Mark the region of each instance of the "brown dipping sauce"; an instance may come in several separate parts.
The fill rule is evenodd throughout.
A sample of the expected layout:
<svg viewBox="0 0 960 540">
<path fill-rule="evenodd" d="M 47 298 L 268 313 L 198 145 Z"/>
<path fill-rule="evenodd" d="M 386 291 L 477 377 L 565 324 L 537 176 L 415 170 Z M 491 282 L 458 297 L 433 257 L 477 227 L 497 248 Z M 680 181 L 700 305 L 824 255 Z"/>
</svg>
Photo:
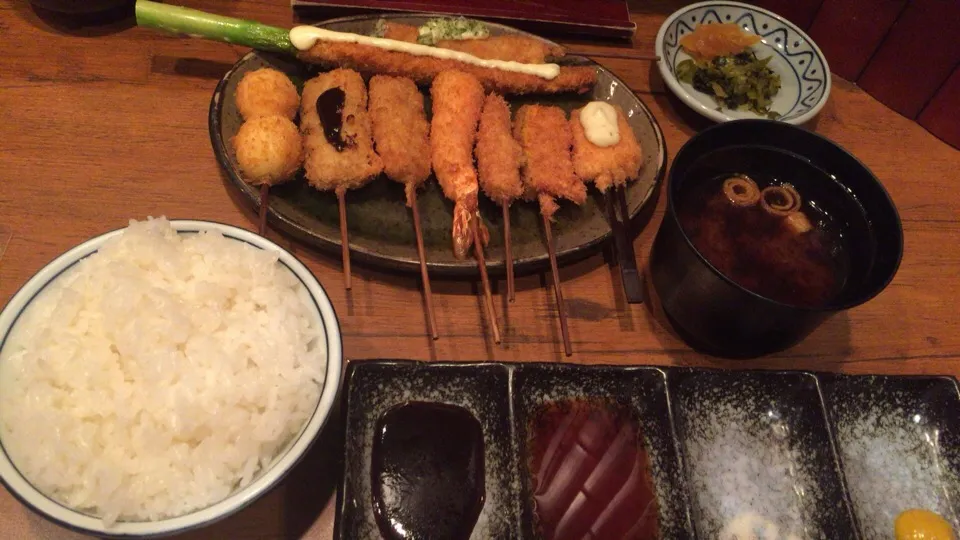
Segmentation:
<svg viewBox="0 0 960 540">
<path fill-rule="evenodd" d="M 470 537 L 485 501 L 484 448 L 482 428 L 476 417 L 462 407 L 437 403 L 411 402 L 389 409 L 379 420 L 375 428 L 372 452 L 371 479 L 374 513 L 382 535 L 388 539 L 433 539 L 458 540 Z"/>
<path fill-rule="evenodd" d="M 533 416 L 529 428 L 529 464 L 533 487 L 538 534 L 546 540 L 578 540 L 637 539 L 648 540 L 658 538 L 658 508 L 649 469 L 649 459 L 641 441 L 637 422 L 630 411 L 615 404 L 583 401 L 563 401 L 545 404 Z"/>
<path fill-rule="evenodd" d="M 342 131 L 343 123 L 343 114 L 345 99 L 345 91 L 337 86 L 324 91 L 317 99 L 316 107 L 319 118 L 323 127 L 325 138 L 338 152 L 342 152 L 346 147 L 351 145 L 351 141 L 344 139 Z"/>
<path fill-rule="evenodd" d="M 803 204 L 799 211 L 812 227 L 802 232 L 790 227 L 784 218 L 763 210 L 760 205 L 740 206 L 732 203 L 723 188 L 723 183 L 733 175 L 728 174 L 705 182 L 702 188 L 694 189 L 678 206 L 678 219 L 683 230 L 699 253 L 722 274 L 744 288 L 767 298 L 794 306 L 816 308 L 825 306 L 835 299 L 845 284 L 849 270 L 849 257 L 842 243 L 843 239 L 838 228 L 815 201 L 806 200 L 803 191 L 798 191 Z M 778 183 L 753 178 L 761 189 Z"/>
</svg>

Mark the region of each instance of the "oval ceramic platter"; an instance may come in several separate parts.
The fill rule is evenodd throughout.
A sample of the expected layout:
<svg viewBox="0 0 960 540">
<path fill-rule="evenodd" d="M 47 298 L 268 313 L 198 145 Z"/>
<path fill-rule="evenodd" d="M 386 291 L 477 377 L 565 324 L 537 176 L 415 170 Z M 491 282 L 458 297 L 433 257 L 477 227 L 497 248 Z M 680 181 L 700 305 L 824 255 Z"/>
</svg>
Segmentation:
<svg viewBox="0 0 960 540">
<path fill-rule="evenodd" d="M 655 41 L 655 47 L 660 73 L 669 88 L 675 95 L 700 114 L 717 122 L 748 118 L 767 118 L 748 110 L 719 109 L 713 96 L 695 90 L 692 85 L 680 82 L 676 76 L 676 65 L 690 57 L 680 46 L 680 39 L 692 32 L 701 24 L 736 23 L 746 32 L 758 35 L 763 39 L 753 47 L 759 59 L 772 58 L 768 66 L 781 77 L 781 89 L 773 100 L 771 110 L 780 113 L 779 120 L 793 124 L 801 124 L 813 118 L 827 101 L 831 86 L 831 76 L 826 59 L 815 43 L 800 29 L 785 19 L 765 9 L 737 2 L 709 1 L 687 6 L 672 14 L 661 26 Z"/>
<path fill-rule="evenodd" d="M 402 185 L 382 177 L 346 194 L 349 237 L 352 260 L 390 270 L 420 271 L 411 212 L 405 205 Z M 618 77 L 587 58 L 567 55 L 557 63 L 596 66 L 599 80 L 592 93 L 581 95 L 506 97 L 514 111 L 524 103 L 533 102 L 556 105 L 568 112 L 596 99 L 621 106 L 645 154 L 639 178 L 629 184 L 626 195 L 631 218 L 637 216 L 646 205 L 653 203 L 655 189 L 664 175 L 666 150 L 661 129 L 646 106 Z M 220 81 L 211 100 L 209 126 L 214 152 L 232 184 L 255 208 L 259 208 L 259 190 L 244 181 L 229 142 L 243 123 L 235 104 L 236 85 L 247 71 L 270 66 L 288 74 L 298 85 L 320 71 L 317 66 L 307 65 L 293 58 L 255 51 L 244 56 Z M 301 173 L 295 180 L 270 189 L 269 224 L 298 240 L 335 254 L 341 251 L 337 197 L 331 192 L 319 192 L 307 184 Z M 445 198 L 432 175 L 418 196 L 427 262 L 432 275 L 471 277 L 480 275 L 474 259 L 457 260 L 451 251 L 452 203 Z M 552 229 L 560 263 L 581 259 L 596 251 L 611 235 L 602 195 L 591 187 L 585 204 L 578 206 L 562 201 Z M 530 273 L 550 267 L 537 204 L 519 201 L 510 206 L 511 236 L 516 274 Z M 490 242 L 485 251 L 488 268 L 494 274 L 504 273 L 502 209 L 481 196 L 480 211 L 490 231 Z M 330 30 L 370 34 L 379 18 L 420 26 L 429 16 L 386 15 L 339 18 L 317 24 Z M 486 23 L 492 35 L 515 34 L 531 35 L 503 25 Z M 429 115 L 429 93 L 421 88 L 425 95 Z"/>
</svg>

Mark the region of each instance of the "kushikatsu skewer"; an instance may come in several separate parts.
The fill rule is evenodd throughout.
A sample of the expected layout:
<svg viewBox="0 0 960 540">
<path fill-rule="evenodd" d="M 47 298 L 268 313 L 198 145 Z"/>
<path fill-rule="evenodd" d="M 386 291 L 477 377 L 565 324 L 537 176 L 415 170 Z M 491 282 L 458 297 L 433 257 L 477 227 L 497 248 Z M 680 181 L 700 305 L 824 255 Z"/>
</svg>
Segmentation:
<svg viewBox="0 0 960 540">
<path fill-rule="evenodd" d="M 347 190 L 360 187 L 376 177 L 383 169 L 382 159 L 374 152 L 371 124 L 367 109 L 368 96 L 366 86 L 360 74 L 348 69 L 334 69 L 307 81 L 304 85 L 301 102 L 301 126 L 305 155 L 304 162 L 305 176 L 312 187 L 322 191 L 333 190 L 337 195 L 340 221 L 343 267 L 346 289 L 351 289 L 352 283 L 345 195 Z"/>
<path fill-rule="evenodd" d="M 500 204 L 503 213 L 506 272 L 508 299 L 512 302 L 515 298 L 515 289 L 510 230 L 510 222 L 509 207 L 514 200 L 521 196 L 523 188 L 519 173 L 521 153 L 521 149 L 511 132 L 511 113 L 508 105 L 502 97 L 496 94 L 488 94 L 485 99 L 480 118 L 475 155 L 476 154 L 480 186 L 487 196 Z"/>
<path fill-rule="evenodd" d="M 576 174 L 585 181 L 593 181 L 598 190 L 606 196 L 608 216 L 614 236 L 615 248 L 626 298 L 629 303 L 643 303 L 643 289 L 631 240 L 628 235 L 629 215 L 625 195 L 625 187 L 627 182 L 638 177 L 642 162 L 642 150 L 622 110 L 618 107 L 602 102 L 591 102 L 586 106 L 571 113 L 570 125 L 573 136 L 573 161 Z"/>
<path fill-rule="evenodd" d="M 262 68 L 245 73 L 238 84 L 236 94 L 237 107 L 244 121 L 236 136 L 231 141 L 240 168 L 247 182 L 260 185 L 258 231 L 261 235 L 265 234 L 269 199 L 269 187 L 290 180 L 299 168 L 302 160 L 302 142 L 296 127 L 292 121 L 296 114 L 300 99 L 296 89 L 288 77 L 280 71 L 268 68 Z"/>
<path fill-rule="evenodd" d="M 452 241 L 456 258 L 465 258 L 472 243 L 481 273 L 489 321 L 496 343 L 500 341 L 500 335 L 486 271 L 483 251 L 488 235 L 478 213 L 478 194 L 479 188 L 477 172 L 474 167 L 473 154 L 479 120 L 485 96 L 483 88 L 477 78 L 468 73 L 457 71 L 446 71 L 436 76 L 430 89 L 433 107 L 430 138 L 433 169 L 446 197 L 454 201 Z"/>
<path fill-rule="evenodd" d="M 438 339 L 439 335 L 434 312 L 432 293 L 427 266 L 416 194 L 417 189 L 427 180 L 431 172 L 429 132 L 430 128 L 424 110 L 424 99 L 413 80 L 405 78 L 377 75 L 369 80 L 369 108 L 376 150 L 382 159 L 386 176 L 405 185 L 406 205 L 411 207 L 429 328 L 432 339 Z"/>
<path fill-rule="evenodd" d="M 530 199 L 535 197 L 539 202 L 544 224 L 545 235 L 551 267 L 565 353 L 568 357 L 573 353 L 566 318 L 566 314 L 550 222 L 558 207 L 554 197 L 562 197 L 579 205 L 586 201 L 586 187 L 575 174 L 571 156 L 572 136 L 566 114 L 558 106 L 524 105 L 518 111 L 514 120 L 514 136 L 521 146 L 523 154 L 522 177 L 526 197 Z"/>
</svg>

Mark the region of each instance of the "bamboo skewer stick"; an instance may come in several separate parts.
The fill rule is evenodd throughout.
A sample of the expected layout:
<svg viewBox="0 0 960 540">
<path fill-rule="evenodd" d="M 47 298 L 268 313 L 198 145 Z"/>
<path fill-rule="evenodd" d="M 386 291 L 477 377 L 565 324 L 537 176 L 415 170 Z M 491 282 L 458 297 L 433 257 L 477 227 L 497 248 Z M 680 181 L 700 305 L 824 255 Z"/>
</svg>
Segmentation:
<svg viewBox="0 0 960 540">
<path fill-rule="evenodd" d="M 550 219 L 546 216 L 542 215 L 548 251 L 553 278 L 558 312 L 560 321 L 561 331 L 566 356 L 572 356 L 572 347 L 569 335 L 565 306 L 562 293 L 561 284 L 550 222 Z"/>
<path fill-rule="evenodd" d="M 343 189 L 336 189 L 338 199 L 339 215 L 341 237 L 343 269 L 345 281 L 345 289 L 350 290 L 352 286 L 352 282 L 350 262 L 349 245 L 346 211 L 345 192 Z"/>
<path fill-rule="evenodd" d="M 415 190 L 410 196 L 410 204 L 412 211 L 418 253 L 419 257 L 421 274 L 426 305 L 429 329 L 432 339 L 437 340 L 439 337 L 433 304 L 432 292 L 426 264 L 426 259 L 422 233 L 420 217 L 417 203 Z"/>
<path fill-rule="evenodd" d="M 515 299 L 515 283 L 511 242 L 510 221 L 509 207 L 507 203 L 502 204 L 504 227 L 504 242 L 505 250 L 506 274 L 508 301 L 512 303 Z"/>
<path fill-rule="evenodd" d="M 258 234 L 262 236 L 265 234 L 267 221 L 267 214 L 270 184 L 264 183 L 261 184 L 260 193 L 259 223 Z"/>
<path fill-rule="evenodd" d="M 479 231 L 479 214 L 472 221 L 472 230 L 474 238 L 474 249 L 480 271 L 482 284 L 484 291 L 485 301 L 487 314 L 493 334 L 495 343 L 501 343 L 501 338 L 496 317 L 486 265 L 483 250 L 483 246 Z"/>
</svg>

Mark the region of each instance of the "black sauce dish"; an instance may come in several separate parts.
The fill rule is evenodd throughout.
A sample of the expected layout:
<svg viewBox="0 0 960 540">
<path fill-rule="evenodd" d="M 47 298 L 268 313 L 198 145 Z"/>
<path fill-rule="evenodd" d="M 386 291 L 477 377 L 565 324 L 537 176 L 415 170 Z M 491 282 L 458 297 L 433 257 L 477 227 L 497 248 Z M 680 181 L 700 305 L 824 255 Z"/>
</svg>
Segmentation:
<svg viewBox="0 0 960 540">
<path fill-rule="evenodd" d="M 738 120 L 715 125 L 694 136 L 679 150 L 669 174 L 667 211 L 652 248 L 648 276 L 660 300 L 665 315 L 678 334 L 693 348 L 719 357 L 750 358 L 781 351 L 801 341 L 831 315 L 861 305 L 876 296 L 891 282 L 900 264 L 903 248 L 902 226 L 897 210 L 885 189 L 869 169 L 847 151 L 826 138 L 793 125 L 769 120 Z M 740 174 L 790 183 L 824 205 L 841 231 L 849 261 L 847 278 L 832 300 L 818 308 L 801 307 L 770 299 L 742 287 L 723 274 L 700 253 L 682 227 L 677 207 L 691 191 L 721 175 Z"/>
</svg>

